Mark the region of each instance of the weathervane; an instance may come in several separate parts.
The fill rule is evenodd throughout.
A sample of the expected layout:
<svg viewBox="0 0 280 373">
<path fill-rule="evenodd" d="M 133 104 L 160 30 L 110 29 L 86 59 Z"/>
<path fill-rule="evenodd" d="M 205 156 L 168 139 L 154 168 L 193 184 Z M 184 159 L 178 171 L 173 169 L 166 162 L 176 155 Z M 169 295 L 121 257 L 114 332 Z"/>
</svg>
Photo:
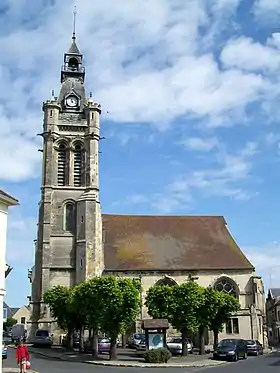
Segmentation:
<svg viewBox="0 0 280 373">
<path fill-rule="evenodd" d="M 73 17 L 73 34 L 72 39 L 75 40 L 76 38 L 76 22 L 77 10 L 76 6 L 74 6 Z"/>
</svg>

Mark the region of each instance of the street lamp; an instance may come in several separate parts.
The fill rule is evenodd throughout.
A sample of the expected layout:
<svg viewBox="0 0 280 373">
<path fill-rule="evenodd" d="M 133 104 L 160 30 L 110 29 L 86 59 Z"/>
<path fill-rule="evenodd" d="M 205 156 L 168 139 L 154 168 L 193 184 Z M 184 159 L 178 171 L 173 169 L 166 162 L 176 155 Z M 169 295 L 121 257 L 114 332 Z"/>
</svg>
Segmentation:
<svg viewBox="0 0 280 373">
<path fill-rule="evenodd" d="M 6 245 L 7 233 L 7 229 L 8 207 L 18 205 L 19 203 L 15 198 L 0 190 L 0 345 L 2 349 L 3 335 L 3 322 L 4 314 L 3 305 L 5 293 L 6 264 Z M 2 373 L 2 352 L 0 355 L 0 373 Z"/>
</svg>

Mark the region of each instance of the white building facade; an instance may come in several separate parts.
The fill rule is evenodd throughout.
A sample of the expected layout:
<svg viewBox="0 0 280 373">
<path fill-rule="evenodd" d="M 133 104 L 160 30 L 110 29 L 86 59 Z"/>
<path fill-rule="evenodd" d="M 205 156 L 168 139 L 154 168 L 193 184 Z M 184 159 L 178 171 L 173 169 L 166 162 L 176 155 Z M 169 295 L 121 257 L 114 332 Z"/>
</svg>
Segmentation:
<svg viewBox="0 0 280 373">
<path fill-rule="evenodd" d="M 7 232 L 8 210 L 10 206 L 14 206 L 20 203 L 13 197 L 6 193 L 0 189 L 0 346 L 2 346 L 3 324 L 3 304 L 5 293 L 5 285 L 6 263 L 6 252 Z M 2 353 L 0 356 L 0 373 L 2 373 Z"/>
</svg>

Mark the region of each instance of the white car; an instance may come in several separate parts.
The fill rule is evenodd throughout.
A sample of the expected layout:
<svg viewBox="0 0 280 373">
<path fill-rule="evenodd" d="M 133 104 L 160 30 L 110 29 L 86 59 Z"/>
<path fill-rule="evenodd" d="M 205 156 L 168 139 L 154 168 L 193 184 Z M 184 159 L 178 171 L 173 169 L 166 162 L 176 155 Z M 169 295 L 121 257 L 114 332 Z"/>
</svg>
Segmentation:
<svg viewBox="0 0 280 373">
<path fill-rule="evenodd" d="M 174 337 L 175 338 L 171 338 L 167 343 L 167 346 L 170 352 L 175 355 L 176 354 L 182 354 L 182 338 Z M 187 345 L 188 353 L 191 354 L 193 353 L 193 345 L 192 341 L 188 338 L 187 339 Z"/>
</svg>

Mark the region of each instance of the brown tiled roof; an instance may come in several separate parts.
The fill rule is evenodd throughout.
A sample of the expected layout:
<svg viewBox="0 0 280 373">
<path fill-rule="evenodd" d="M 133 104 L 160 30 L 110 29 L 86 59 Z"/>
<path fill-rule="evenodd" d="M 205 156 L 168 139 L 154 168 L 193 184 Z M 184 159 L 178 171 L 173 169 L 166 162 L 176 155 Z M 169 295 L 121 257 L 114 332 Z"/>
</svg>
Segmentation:
<svg viewBox="0 0 280 373">
<path fill-rule="evenodd" d="M 105 270 L 180 270 L 225 269 L 250 269 L 254 268 L 242 252 L 227 229 L 225 218 L 218 216 L 149 216 L 127 215 L 111 215 L 103 214 L 103 227 L 105 255 Z"/>
</svg>

